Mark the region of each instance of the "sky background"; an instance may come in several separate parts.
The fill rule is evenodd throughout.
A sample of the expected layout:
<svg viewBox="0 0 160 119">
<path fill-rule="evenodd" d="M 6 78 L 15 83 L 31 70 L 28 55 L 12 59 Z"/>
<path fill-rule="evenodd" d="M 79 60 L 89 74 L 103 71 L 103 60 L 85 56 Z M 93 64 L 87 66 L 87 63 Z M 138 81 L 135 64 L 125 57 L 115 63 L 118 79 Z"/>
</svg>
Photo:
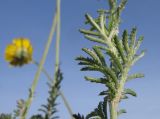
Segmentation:
<svg viewBox="0 0 160 119">
<path fill-rule="evenodd" d="M 38 61 L 41 57 L 44 49 L 44 44 L 46 43 L 51 26 L 52 19 L 55 8 L 55 0 L 0 0 L 0 112 L 12 113 L 16 106 L 16 100 L 23 98 L 26 99 L 28 95 L 28 88 L 30 87 L 36 71 L 37 67 L 32 64 L 19 68 L 10 67 L 4 59 L 4 53 L 6 45 L 12 42 L 12 38 L 22 37 L 26 37 L 30 39 L 34 48 L 34 59 Z M 160 29 L 159 31 L 160 25 L 160 0 L 128 0 L 128 3 L 122 17 L 122 24 L 120 28 L 121 32 L 125 29 L 131 30 L 134 26 L 138 27 L 138 35 L 144 35 L 145 39 L 141 48 L 142 49 L 147 49 L 147 55 L 133 67 L 131 72 L 142 72 L 145 74 L 145 78 L 135 80 L 130 82 L 125 86 L 132 88 L 137 92 L 138 96 L 137 98 L 131 97 L 120 104 L 120 107 L 127 109 L 127 114 L 122 115 L 119 119 L 158 119 L 160 116 L 160 76 Z M 80 72 L 80 66 L 78 66 L 74 58 L 84 53 L 81 50 L 82 47 L 90 48 L 93 44 L 84 39 L 83 35 L 79 33 L 78 28 L 85 28 L 84 21 L 85 21 L 84 14 L 87 12 L 93 16 L 97 16 L 96 10 L 102 8 L 107 8 L 107 4 L 106 0 L 62 0 L 62 11 L 61 19 L 62 17 L 61 32 L 61 52 L 60 56 L 61 68 L 64 75 L 64 79 L 62 85 L 62 89 L 75 113 L 79 112 L 85 115 L 89 112 L 92 111 L 103 98 L 98 96 L 99 91 L 105 90 L 105 87 L 101 87 L 101 85 L 91 83 L 84 80 L 83 76 L 92 74 L 94 73 Z M 47 80 L 46 77 L 42 74 L 37 87 L 33 104 L 30 110 L 30 115 L 34 113 L 35 114 L 42 103 L 46 104 L 47 88 L 46 84 Z M 54 39 L 46 62 L 45 67 L 51 75 L 53 75 L 55 50 L 55 39 Z M 66 109 L 63 104 L 63 103 L 60 97 L 57 102 L 59 103 L 58 108 L 59 112 L 56 114 L 60 115 L 61 119 L 70 119 Z"/>
</svg>

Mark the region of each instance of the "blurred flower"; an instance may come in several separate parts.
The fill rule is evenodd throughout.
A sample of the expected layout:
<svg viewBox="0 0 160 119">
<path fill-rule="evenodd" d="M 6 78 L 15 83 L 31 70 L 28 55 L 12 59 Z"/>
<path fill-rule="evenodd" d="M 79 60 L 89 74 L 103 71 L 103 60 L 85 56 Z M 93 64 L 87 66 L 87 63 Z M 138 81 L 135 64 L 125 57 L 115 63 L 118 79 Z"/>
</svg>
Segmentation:
<svg viewBox="0 0 160 119">
<path fill-rule="evenodd" d="M 5 60 L 11 64 L 13 66 L 22 66 L 22 65 L 30 63 L 32 60 L 33 49 L 31 44 L 29 40 L 30 39 L 24 38 L 17 38 L 12 40 L 14 41 L 6 47 L 5 54 Z"/>
</svg>

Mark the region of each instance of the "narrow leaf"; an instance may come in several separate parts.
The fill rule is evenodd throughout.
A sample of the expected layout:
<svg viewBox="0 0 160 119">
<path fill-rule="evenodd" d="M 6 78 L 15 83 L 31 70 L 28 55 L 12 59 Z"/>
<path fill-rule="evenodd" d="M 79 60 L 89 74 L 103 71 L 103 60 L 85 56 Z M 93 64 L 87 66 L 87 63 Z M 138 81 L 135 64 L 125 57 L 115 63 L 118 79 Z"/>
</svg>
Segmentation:
<svg viewBox="0 0 160 119">
<path fill-rule="evenodd" d="M 144 74 L 138 73 L 134 74 L 133 74 L 127 77 L 127 81 L 128 81 L 139 78 L 143 78 L 144 76 Z"/>
<path fill-rule="evenodd" d="M 121 13 L 123 9 L 124 9 L 127 2 L 127 0 L 121 0 L 121 2 L 119 6 L 119 10 Z"/>
<path fill-rule="evenodd" d="M 105 44 L 106 46 L 106 42 L 102 39 L 98 38 L 88 35 L 84 35 L 85 38 L 91 41 L 96 42 L 101 44 Z"/>
<path fill-rule="evenodd" d="M 94 60 L 100 64 L 101 64 L 101 63 L 98 57 L 95 53 L 95 52 L 91 50 L 86 48 L 82 48 L 82 50 L 92 57 Z"/>
<path fill-rule="evenodd" d="M 124 53 L 124 49 L 122 45 L 122 42 L 119 41 L 117 36 L 113 39 L 115 39 L 115 44 L 118 51 L 124 63 L 126 62 L 126 57 Z"/>
<path fill-rule="evenodd" d="M 81 61 L 77 64 L 82 65 L 95 65 L 95 64 L 99 65 L 100 64 L 96 64 L 98 63 L 94 60 L 88 57 L 84 58 L 86 57 L 80 56 L 78 57 L 74 60 Z"/>
<path fill-rule="evenodd" d="M 135 45 L 136 39 L 136 35 L 137 29 L 136 28 L 132 28 L 132 30 L 130 36 L 130 47 L 132 50 Z"/>
<path fill-rule="evenodd" d="M 99 36 L 101 35 L 97 32 L 92 31 L 83 29 L 80 29 L 79 31 L 84 34 L 87 35 Z"/>
<path fill-rule="evenodd" d="M 112 80 L 113 78 L 113 82 L 117 85 L 118 81 L 117 77 L 115 73 L 112 69 L 105 67 L 104 70 L 108 76 L 109 75 L 111 78 Z"/>
<path fill-rule="evenodd" d="M 142 35 L 141 38 L 140 36 L 137 42 L 136 41 L 135 49 L 135 53 L 136 53 L 140 46 L 144 38 Z"/>
<path fill-rule="evenodd" d="M 144 56 L 146 51 L 144 50 L 139 54 L 141 55 L 135 55 L 133 61 L 132 66 L 134 64 Z"/>
<path fill-rule="evenodd" d="M 105 73 L 103 69 L 97 66 L 88 66 L 81 68 L 81 71 L 98 71 L 102 73 Z"/>
<path fill-rule="evenodd" d="M 124 37 L 122 39 L 124 48 L 127 54 L 129 54 L 130 50 L 128 43 L 128 33 L 126 29 L 123 33 L 122 37 Z"/>
<path fill-rule="evenodd" d="M 104 56 L 101 51 L 97 46 L 94 46 L 93 49 L 96 54 L 99 58 L 99 59 L 104 67 L 105 65 L 106 67 L 106 64 Z"/>
<path fill-rule="evenodd" d="M 132 89 L 125 89 L 124 92 L 125 94 L 129 94 L 135 97 L 137 97 L 136 91 L 135 93 Z"/>
<path fill-rule="evenodd" d="M 104 79 L 100 78 L 96 78 L 85 76 L 84 78 L 88 81 L 98 83 L 104 83 L 105 85 L 106 79 L 102 78 Z"/>
<path fill-rule="evenodd" d="M 103 91 L 99 93 L 100 96 L 104 95 L 108 95 L 109 93 L 108 89 L 107 91 Z"/>
<path fill-rule="evenodd" d="M 122 72 L 123 71 L 123 67 L 120 61 L 120 57 L 119 59 L 112 51 L 108 50 L 107 49 L 107 53 L 111 58 L 120 70 Z"/>
<path fill-rule="evenodd" d="M 88 14 L 85 15 L 86 18 L 92 26 L 100 32 L 101 32 L 101 30 L 97 23 L 96 23 L 92 17 Z"/>
</svg>

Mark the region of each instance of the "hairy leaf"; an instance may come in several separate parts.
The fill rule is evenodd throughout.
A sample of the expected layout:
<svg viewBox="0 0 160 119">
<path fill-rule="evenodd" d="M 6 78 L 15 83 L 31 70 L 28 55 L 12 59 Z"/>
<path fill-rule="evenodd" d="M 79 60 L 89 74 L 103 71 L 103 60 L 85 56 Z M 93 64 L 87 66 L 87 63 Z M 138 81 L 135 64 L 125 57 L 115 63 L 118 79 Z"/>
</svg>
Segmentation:
<svg viewBox="0 0 160 119">
<path fill-rule="evenodd" d="M 144 76 L 144 74 L 138 73 L 130 75 L 127 77 L 127 81 L 128 81 L 138 78 L 143 78 Z"/>
<path fill-rule="evenodd" d="M 122 41 L 124 42 L 122 42 L 125 50 L 128 55 L 130 51 L 130 50 L 128 42 L 128 34 L 127 30 L 124 30 L 122 37 Z"/>
<path fill-rule="evenodd" d="M 94 111 L 87 115 L 86 118 L 87 119 L 108 119 L 107 110 L 107 100 L 106 97 L 102 103 L 101 101 L 96 109 L 94 109 Z"/>
<path fill-rule="evenodd" d="M 132 89 L 125 89 L 124 92 L 126 94 L 133 95 L 131 96 L 137 97 L 136 91 L 135 93 Z"/>
<path fill-rule="evenodd" d="M 78 113 L 79 114 L 75 114 L 72 116 L 76 119 L 85 119 L 83 115 L 81 115 Z"/>
</svg>

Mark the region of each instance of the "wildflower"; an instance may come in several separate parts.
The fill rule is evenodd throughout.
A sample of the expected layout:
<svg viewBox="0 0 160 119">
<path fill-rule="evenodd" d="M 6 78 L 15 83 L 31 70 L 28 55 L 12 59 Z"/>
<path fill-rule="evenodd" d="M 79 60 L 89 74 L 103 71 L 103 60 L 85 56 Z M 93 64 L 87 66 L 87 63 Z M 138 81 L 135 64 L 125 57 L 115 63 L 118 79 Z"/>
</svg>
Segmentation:
<svg viewBox="0 0 160 119">
<path fill-rule="evenodd" d="M 13 66 L 22 66 L 22 65 L 30 63 L 32 60 L 33 49 L 31 44 L 29 40 L 30 39 L 24 38 L 17 38 L 12 40 L 14 41 L 6 47 L 5 54 L 5 60 L 11 64 Z"/>
</svg>

